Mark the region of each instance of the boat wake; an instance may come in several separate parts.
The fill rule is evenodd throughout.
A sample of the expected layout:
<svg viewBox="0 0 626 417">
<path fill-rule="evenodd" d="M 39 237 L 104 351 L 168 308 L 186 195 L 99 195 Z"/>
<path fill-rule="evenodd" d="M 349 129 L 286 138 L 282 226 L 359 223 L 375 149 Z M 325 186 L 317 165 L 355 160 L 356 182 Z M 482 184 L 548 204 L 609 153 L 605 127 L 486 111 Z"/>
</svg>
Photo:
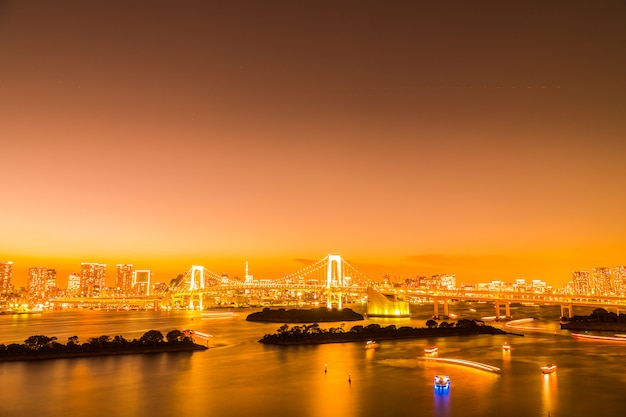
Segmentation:
<svg viewBox="0 0 626 417">
<path fill-rule="evenodd" d="M 538 327 L 522 326 L 519 324 L 524 323 L 528 323 L 534 321 L 534 319 L 532 318 L 525 318 L 523 319 L 513 320 L 505 324 L 505 327 L 510 328 L 524 330 L 537 331 L 539 331 L 544 330 Z"/>
<path fill-rule="evenodd" d="M 459 359 L 445 358 L 427 357 L 424 359 L 431 361 L 438 361 L 448 363 L 457 364 L 491 372 L 499 372 L 500 368 L 486 364 L 465 360 Z"/>
</svg>

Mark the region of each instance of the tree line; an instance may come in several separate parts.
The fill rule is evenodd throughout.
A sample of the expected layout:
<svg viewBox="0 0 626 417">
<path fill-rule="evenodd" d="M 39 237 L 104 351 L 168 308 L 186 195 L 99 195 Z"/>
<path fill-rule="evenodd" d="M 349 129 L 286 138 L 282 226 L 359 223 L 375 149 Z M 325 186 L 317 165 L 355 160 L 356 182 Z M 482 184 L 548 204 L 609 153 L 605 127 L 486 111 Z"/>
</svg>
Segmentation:
<svg viewBox="0 0 626 417">
<path fill-rule="evenodd" d="M 118 335 L 113 337 L 106 335 L 89 338 L 88 341 L 81 343 L 76 335 L 68 338 L 65 344 L 59 342 L 56 336 L 50 337 L 42 335 L 37 335 L 31 336 L 25 340 L 23 344 L 13 343 L 8 345 L 0 344 L 0 356 L 33 356 L 45 354 L 74 353 L 82 352 L 87 353 L 109 351 L 122 351 L 168 345 L 193 344 L 194 343 L 192 338 L 179 330 L 171 330 L 164 336 L 159 330 L 149 330 L 138 339 L 127 340 L 122 336 Z"/>
</svg>

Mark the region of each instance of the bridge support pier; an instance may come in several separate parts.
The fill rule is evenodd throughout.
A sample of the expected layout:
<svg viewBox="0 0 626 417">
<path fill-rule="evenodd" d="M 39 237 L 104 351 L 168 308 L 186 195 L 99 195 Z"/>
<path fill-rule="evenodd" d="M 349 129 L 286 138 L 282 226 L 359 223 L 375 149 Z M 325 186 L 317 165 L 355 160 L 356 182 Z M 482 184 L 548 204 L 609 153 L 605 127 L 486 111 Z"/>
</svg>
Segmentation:
<svg viewBox="0 0 626 417">
<path fill-rule="evenodd" d="M 444 316 L 449 317 L 449 310 L 448 299 L 444 299 Z"/>
<path fill-rule="evenodd" d="M 573 305 L 574 304 L 570 303 L 566 305 L 561 304 L 561 317 L 565 317 L 565 312 L 567 309 L 567 316 L 568 318 L 572 318 L 573 316 Z"/>
<path fill-rule="evenodd" d="M 496 300 L 495 303 L 495 318 L 497 321 L 501 320 L 500 301 Z M 510 304 L 509 302 L 505 302 L 504 304 L 505 308 L 505 318 L 511 318 Z"/>
<path fill-rule="evenodd" d="M 439 299 L 436 297 L 434 297 L 433 302 L 434 311 L 433 312 L 433 319 L 437 320 L 438 318 L 439 320 Z"/>
</svg>

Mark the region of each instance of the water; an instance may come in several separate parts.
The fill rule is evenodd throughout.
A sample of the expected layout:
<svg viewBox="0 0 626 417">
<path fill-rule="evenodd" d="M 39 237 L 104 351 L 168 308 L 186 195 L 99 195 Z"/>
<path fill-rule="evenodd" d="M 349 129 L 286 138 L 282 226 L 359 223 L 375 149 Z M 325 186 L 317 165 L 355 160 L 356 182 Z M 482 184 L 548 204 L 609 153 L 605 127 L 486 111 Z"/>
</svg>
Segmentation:
<svg viewBox="0 0 626 417">
<path fill-rule="evenodd" d="M 213 335 L 209 350 L 203 352 L 138 355 L 0 363 L 0 416 L 36 415 L 41 416 L 168 416 L 179 415 L 304 417 L 335 416 L 349 417 L 414 416 L 574 416 L 622 414 L 626 409 L 623 393 L 626 387 L 626 344 L 575 340 L 558 326 L 559 307 L 515 307 L 512 312 L 515 318 L 534 317 L 535 321 L 523 324 L 536 329 L 516 330 L 526 336 L 484 336 L 382 341 L 378 350 L 365 350 L 363 343 L 334 344 L 311 346 L 269 346 L 256 342 L 266 333 L 273 333 L 280 325 L 245 322 L 246 315 L 255 310 L 233 310 L 233 317 L 202 318 L 199 312 L 145 312 L 61 311 L 38 315 L 0 316 L 0 343 L 21 343 L 31 335 L 55 336 L 63 343 L 76 334 L 81 341 L 103 335 L 122 335 L 127 339 L 138 338 L 149 329 L 166 332 L 173 329 L 190 328 Z M 439 357 L 472 360 L 501 368 L 500 373 L 491 373 L 463 366 L 425 360 L 423 348 L 434 345 L 439 347 Z M 370 319 L 363 322 L 346 323 L 346 328 L 359 324 L 379 323 L 422 327 L 432 312 L 432 306 L 414 307 L 417 319 Z M 451 306 L 451 311 L 468 318 L 493 315 L 493 307 L 482 304 L 459 303 Z M 452 384 L 448 393 L 439 393 L 432 387 L 435 374 L 451 375 Z M 558 365 L 557 373 L 544 376 L 538 368 L 552 361 Z M 501 346 L 506 340 L 513 348 L 504 353 Z M 338 324 L 321 324 L 326 329 Z"/>
</svg>

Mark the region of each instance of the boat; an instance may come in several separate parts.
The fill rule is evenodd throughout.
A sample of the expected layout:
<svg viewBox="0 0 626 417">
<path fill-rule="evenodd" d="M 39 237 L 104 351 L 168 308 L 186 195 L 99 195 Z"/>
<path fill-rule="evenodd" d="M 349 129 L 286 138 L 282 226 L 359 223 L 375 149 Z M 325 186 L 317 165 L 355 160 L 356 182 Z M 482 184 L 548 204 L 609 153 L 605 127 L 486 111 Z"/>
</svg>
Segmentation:
<svg viewBox="0 0 626 417">
<path fill-rule="evenodd" d="M 557 370 L 557 366 L 554 364 L 548 364 L 540 368 L 542 372 L 542 373 L 547 374 L 555 372 Z"/>
<path fill-rule="evenodd" d="M 502 345 L 502 349 L 505 351 L 509 351 L 511 348 L 511 346 L 506 342 Z"/>
<path fill-rule="evenodd" d="M 380 346 L 378 342 L 371 340 L 370 340 L 366 342 L 365 348 L 368 349 L 376 349 Z"/>
<path fill-rule="evenodd" d="M 424 349 L 424 353 L 429 355 L 433 355 L 438 353 L 438 348 L 436 347 L 429 347 L 431 348 L 426 348 Z"/>
<path fill-rule="evenodd" d="M 472 308 L 470 308 L 469 311 L 475 313 L 476 311 L 476 309 Z"/>
<path fill-rule="evenodd" d="M 450 385 L 450 377 L 446 375 L 435 375 L 434 380 L 434 387 L 438 389 L 449 389 Z"/>
</svg>

